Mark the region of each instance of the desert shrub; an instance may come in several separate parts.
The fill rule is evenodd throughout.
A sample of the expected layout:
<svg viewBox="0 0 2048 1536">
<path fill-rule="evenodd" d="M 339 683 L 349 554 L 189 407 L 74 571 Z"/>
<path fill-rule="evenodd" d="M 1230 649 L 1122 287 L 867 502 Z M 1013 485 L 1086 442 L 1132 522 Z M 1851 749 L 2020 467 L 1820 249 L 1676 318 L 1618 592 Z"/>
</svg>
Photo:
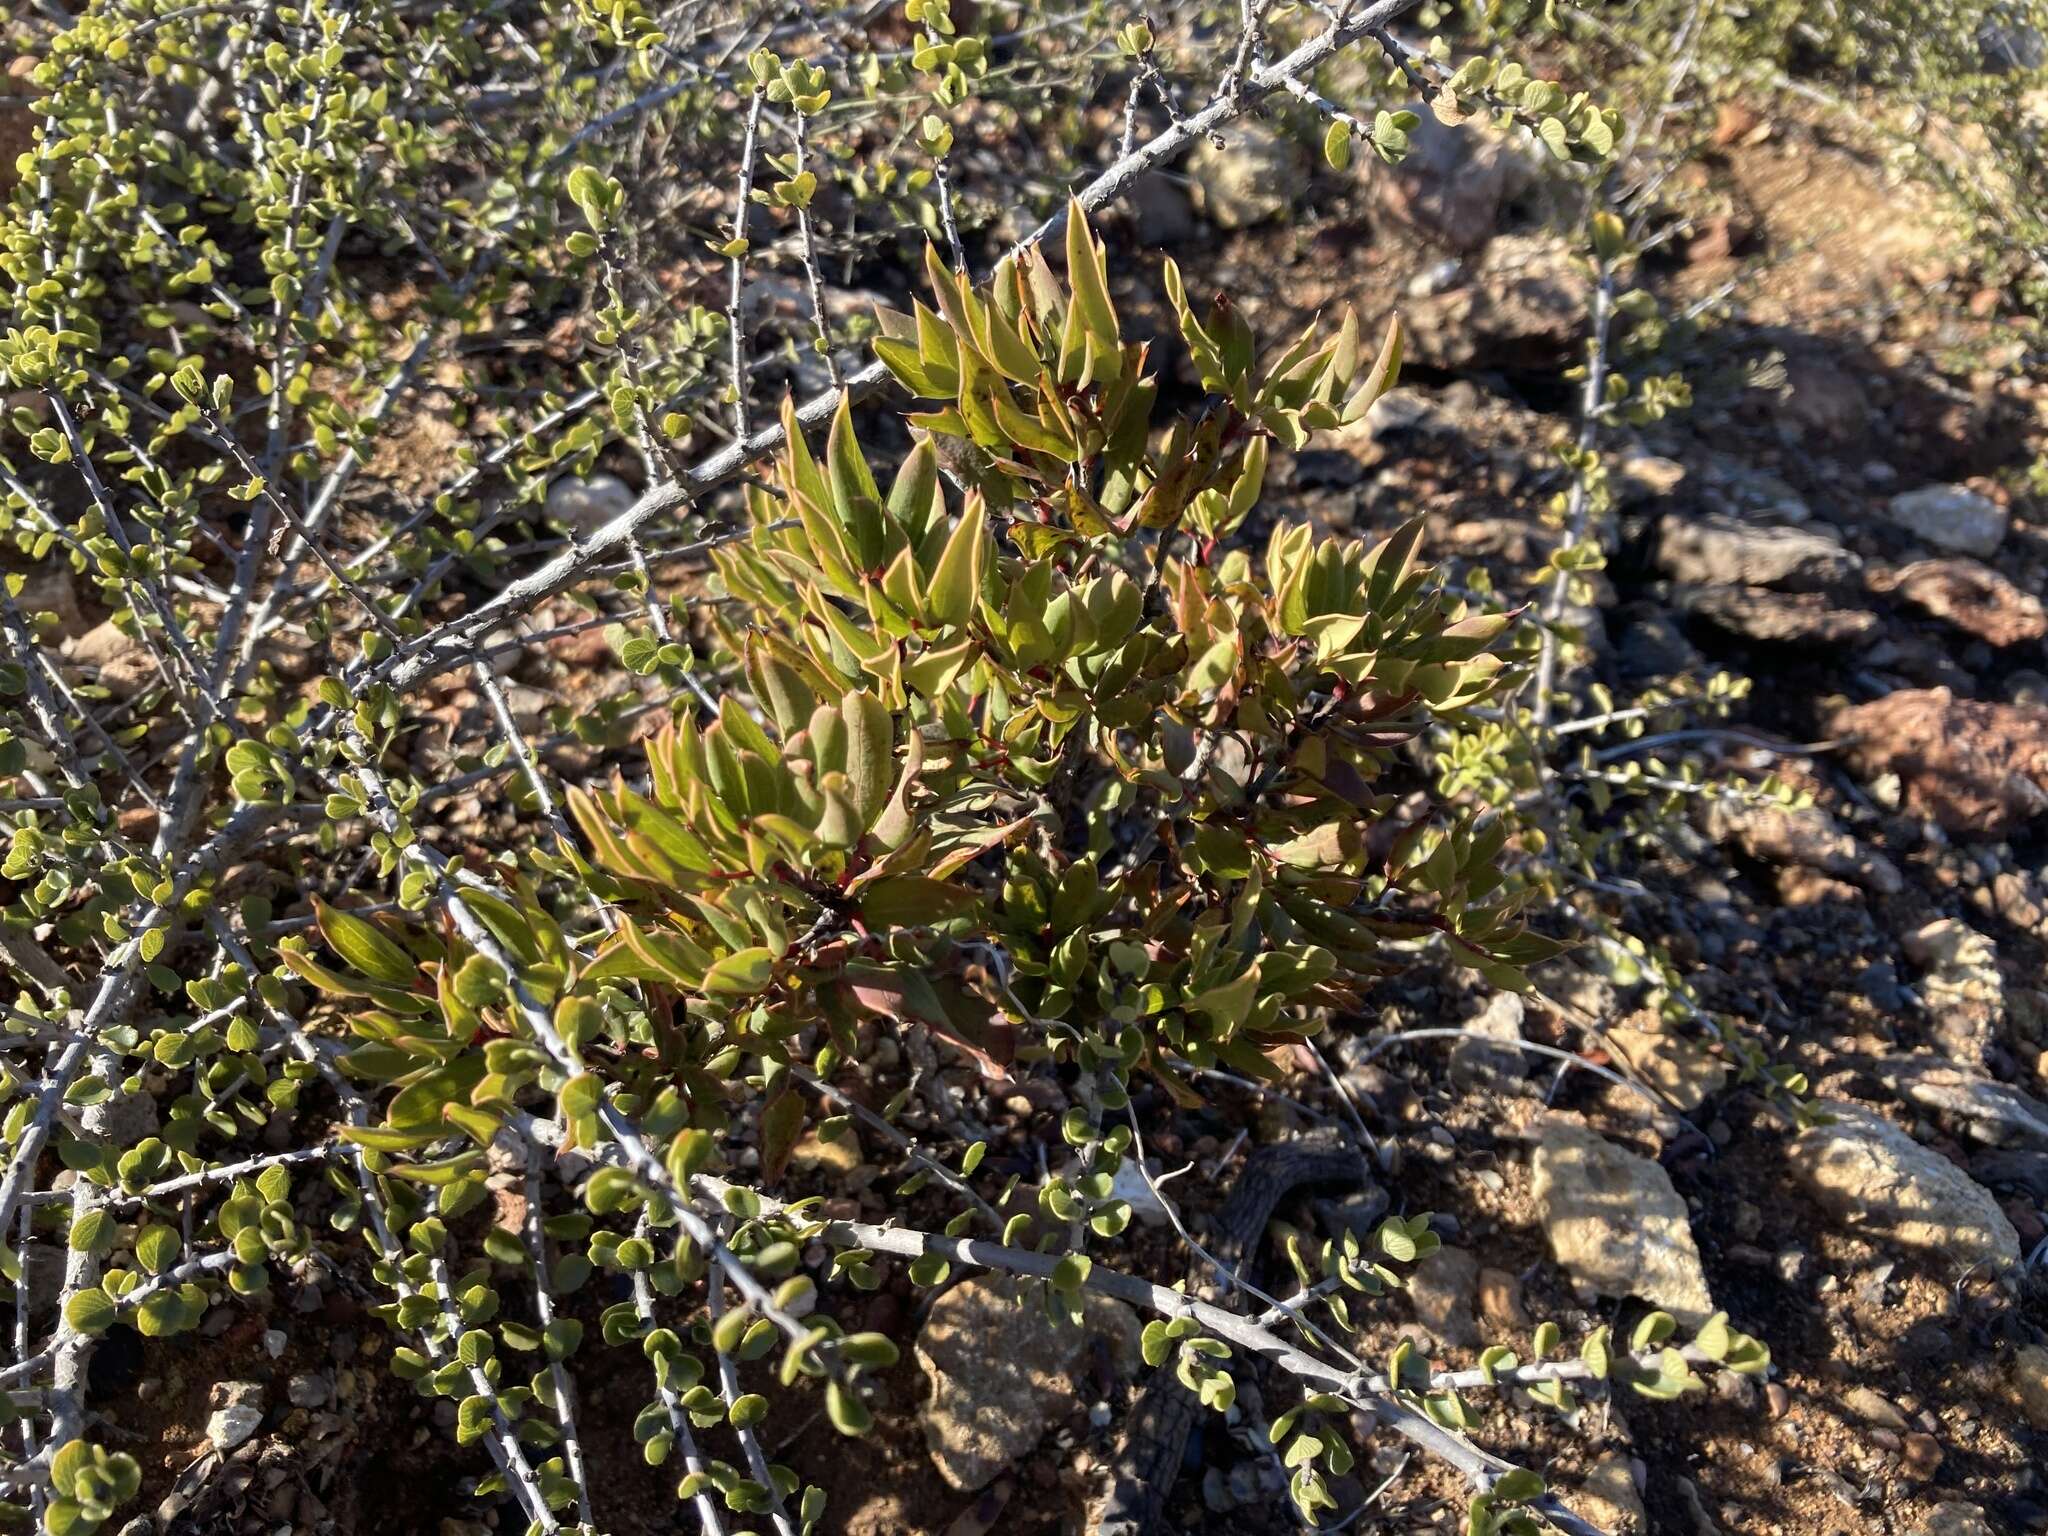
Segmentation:
<svg viewBox="0 0 2048 1536">
<path fill-rule="evenodd" d="M 102 3 L 38 37 L 25 150 L 0 230 L 9 295 L 0 733 L 8 1015 L 0 1037 L 1 1265 L 19 1301 L 4 1485 L 52 1532 L 93 1530 L 137 1489 L 136 1461 L 91 1431 L 85 1364 L 116 1323 L 152 1339 L 192 1331 L 215 1303 L 353 1261 L 375 1279 L 397 1374 L 446 1399 L 531 1528 L 602 1525 L 576 1430 L 576 1371 L 643 1361 L 649 1396 L 635 1433 L 713 1531 L 729 1512 L 791 1532 L 820 1520 L 819 1494 L 768 1461 L 758 1427 L 808 1400 L 853 1434 L 896 1344 L 831 1320 L 896 1262 L 927 1287 L 968 1266 L 1013 1270 L 1056 1312 L 1101 1289 L 1155 1312 L 1145 1351 L 1225 1408 L 1232 1352 L 1281 1361 L 1305 1393 L 1273 1426 L 1309 1514 L 1352 1454 L 1335 1426 L 1359 1406 L 1470 1477 L 1474 1532 L 1574 1522 L 1537 1480 L 1473 1449 L 1466 1392 L 1521 1385 L 1568 1411 L 1574 1388 L 1678 1395 L 1708 1366 L 1761 1370 L 1762 1350 L 1718 1318 L 1682 1347 L 1658 1313 L 1620 1350 L 1605 1333 L 1451 1376 L 1354 1355 L 1345 1296 L 1379 1293 L 1434 1241 L 1416 1215 L 1309 1255 L 1276 1322 L 1254 1322 L 1119 1271 L 1134 1074 L 1186 1095 L 1209 1070 L 1256 1077 L 1426 943 L 1507 988 L 1572 938 L 1551 873 L 1597 855 L 1598 819 L 1527 804 L 1556 771 L 1555 606 L 1456 593 L 1417 559 L 1418 528 L 1366 546 L 1273 515 L 1268 460 L 1360 415 L 1399 372 L 1400 329 L 1367 339 L 1348 318 L 1294 338 L 1256 338 L 1228 300 L 1166 274 L 1198 396 L 1173 396 L 1122 327 L 1088 213 L 1196 138 L 1284 96 L 1336 163 L 1403 152 L 1414 85 L 1527 130 L 1561 163 L 1596 168 L 1615 147 L 1614 112 L 1513 62 L 1393 37 L 1398 4 L 1122 28 L 1024 4 L 968 22 L 928 0 L 863 30 L 852 15 L 800 28 L 707 9 L 212 5 Z M 1017 1208 L 959 1115 L 927 1146 L 849 1092 L 885 1038 L 1009 1071 L 1059 1067 L 1079 1085 L 1061 1132 L 1073 1154 Z M 934 1229 L 839 1220 L 775 1192 L 800 1136 L 840 1134 L 849 1116 L 892 1143 L 954 1212 Z M 621 681 L 600 696 L 522 712 L 502 673 L 599 631 Z M 1000 153 L 1038 136 L 1064 147 L 1020 222 Z M 919 292 L 849 313 L 837 290 L 921 252 Z M 601 472 L 645 482 L 596 513 L 550 492 Z M 1600 515 L 1598 457 L 1581 446 L 1571 521 Z M 1085 106 L 1107 81 L 1131 104 L 1098 144 Z M 1606 277 L 1627 238 L 1594 221 L 1590 258 Z M 487 1199 L 507 1174 L 526 1194 L 516 1221 Z M 600 1309 L 578 1294 L 603 1272 L 627 1297 Z M 38 1300 L 33 1265 L 62 1250 L 53 1296 Z M 450 434 L 414 433 L 429 391 Z M 1101 156 L 1078 203 L 1055 184 Z"/>
<path fill-rule="evenodd" d="M 1940 190 L 1987 272 L 2007 288 L 2008 306 L 2035 338 L 2048 301 L 2048 95 L 2048 9 L 2037 0 L 1938 0 L 1934 4 L 1798 5 L 1645 0 L 1547 7 L 1510 0 L 1486 0 L 1435 17 L 1448 31 L 1482 44 L 1506 38 L 1536 49 L 1565 80 L 1594 79 L 1623 97 L 1663 97 L 1680 65 L 1690 88 L 1668 103 L 1648 150 L 1671 159 L 1708 142 L 1718 107 L 1734 98 L 1781 99 L 1852 143 L 1905 164 L 1919 179 Z"/>
</svg>

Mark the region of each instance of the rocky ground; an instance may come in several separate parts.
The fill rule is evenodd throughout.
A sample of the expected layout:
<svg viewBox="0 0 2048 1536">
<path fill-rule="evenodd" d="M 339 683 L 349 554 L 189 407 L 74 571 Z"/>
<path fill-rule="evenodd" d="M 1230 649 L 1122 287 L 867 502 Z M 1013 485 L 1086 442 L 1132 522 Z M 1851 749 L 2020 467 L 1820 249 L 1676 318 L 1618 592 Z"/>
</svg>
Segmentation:
<svg viewBox="0 0 2048 1536">
<path fill-rule="evenodd" d="M 1526 1400 L 1490 1400 L 1479 1439 L 1543 1471 L 1609 1530 L 1958 1536 L 2048 1529 L 2048 1228 L 2048 648 L 2048 519 L 2015 488 L 2048 444 L 2048 388 L 2015 372 L 2019 332 L 1926 196 L 1827 126 L 1759 104 L 1725 113 L 1714 143 L 1673 175 L 1670 196 L 1687 221 L 1653 258 L 1648 280 L 1671 307 L 1715 300 L 1714 320 L 1676 350 L 1699 404 L 1613 447 L 1618 511 L 1583 676 L 1627 693 L 1724 672 L 1753 683 L 1736 734 L 1698 744 L 1733 773 L 1781 775 L 1814 801 L 1798 812 L 1702 800 L 1688 827 L 1626 871 L 1630 926 L 1662 939 L 1713 1010 L 1741 1018 L 1831 1106 L 1833 1124 L 1798 1132 L 1702 1042 L 1668 1032 L 1633 989 L 1564 962 L 1525 1006 L 1448 971 L 1405 975 L 1327 1037 L 1336 1089 L 1304 1060 L 1281 1100 L 1224 1090 L 1200 1111 L 1147 1104 L 1152 1145 L 1195 1218 L 1218 1201 L 1251 1141 L 1359 1112 L 1380 1150 L 1381 1190 L 1287 1207 L 1284 1223 L 1312 1233 L 1428 1210 L 1447 1245 L 1366 1321 L 1369 1356 L 1410 1335 L 1435 1361 L 1466 1365 L 1490 1341 L 1522 1347 L 1545 1318 L 1573 1337 L 1657 1305 L 1693 1319 L 1719 1307 L 1771 1346 L 1776 1371 L 1678 1404 L 1592 1404 L 1573 1426 Z M 1143 189 L 1120 231 L 1122 303 L 1151 317 L 1171 371 L 1156 256 L 1174 249 L 1272 333 L 1328 304 L 1402 313 L 1413 339 L 1406 383 L 1359 428 L 1280 467 L 1272 483 L 1293 512 L 1363 534 L 1426 513 L 1432 555 L 1512 589 L 1559 537 L 1543 512 L 1564 483 L 1552 447 L 1575 427 L 1559 372 L 1580 355 L 1589 295 L 1554 222 L 1558 196 L 1511 145 L 1432 131 L 1403 175 L 1311 176 L 1294 150 L 1253 130 Z M 459 1512 L 470 1465 L 437 1413 L 378 1368 L 390 1345 L 349 1275 L 313 1274 L 278 1301 L 329 1326 L 274 1332 L 260 1316 L 220 1309 L 200 1336 L 157 1347 L 147 1377 L 117 1337 L 94 1355 L 95 1393 L 150 1474 L 144 1517 L 153 1531 L 409 1530 L 420 1507 Z M 849 1445 L 815 1419 L 781 1426 L 769 1450 L 830 1489 L 829 1530 L 962 1536 L 1076 1531 L 1135 1387 L 1134 1319 L 1106 1302 L 1083 1333 L 1055 1335 L 970 1280 L 931 1302 L 900 1280 L 865 1301 L 863 1323 L 909 1342 L 874 1437 Z M 1252 1536 L 1297 1530 L 1258 1430 L 1268 1383 L 1248 1374 L 1237 1415 L 1199 1429 L 1170 1507 L 1170 1530 Z M 612 1531 L 671 1529 L 675 1508 L 630 1439 L 647 1383 L 625 1372 L 586 1381 L 585 1428 Z M 1342 1491 L 1357 1531 L 1455 1529 L 1458 1489 L 1361 1423 L 1362 1460 Z M 985 1085 L 959 1073 L 960 1098 L 1006 1130 L 990 1164 L 1029 1174 L 1065 1103 L 1056 1082 Z M 897 1173 L 884 1148 L 853 1137 L 799 1155 L 800 1184 L 872 1213 Z M 566 640 L 514 692 L 531 717 L 573 718 L 604 647 L 595 633 Z M 1683 1120 L 1646 1114 L 1637 1098 L 1514 1045 L 1582 1046 L 1589 1013 L 1615 1056 L 1685 1109 Z M 1156 1217 L 1136 1227 L 1128 1262 L 1169 1281 L 1185 1271 L 1178 1241 Z M 1482 1020 L 1496 1045 L 1373 1047 L 1401 1028 Z M 91 630 L 72 640 L 73 660 L 119 671 Z M 445 1536 L 494 1526 L 474 1513 L 441 1520 Z"/>
</svg>

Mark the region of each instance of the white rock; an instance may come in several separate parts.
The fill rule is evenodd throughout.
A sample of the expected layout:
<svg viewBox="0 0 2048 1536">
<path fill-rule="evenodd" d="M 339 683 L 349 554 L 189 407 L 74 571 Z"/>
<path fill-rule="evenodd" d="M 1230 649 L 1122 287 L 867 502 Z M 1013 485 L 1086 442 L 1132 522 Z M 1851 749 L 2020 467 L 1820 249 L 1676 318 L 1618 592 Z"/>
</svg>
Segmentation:
<svg viewBox="0 0 2048 1536">
<path fill-rule="evenodd" d="M 1972 1067 L 1983 1067 L 1987 1051 L 2003 1027 L 2006 1014 L 2006 992 L 1994 940 L 1956 919 L 1937 919 L 1902 936 L 1901 944 L 1908 958 L 1923 969 L 1920 989 L 1942 1051 Z"/>
<path fill-rule="evenodd" d="M 2003 542 L 2009 527 L 2009 514 L 1989 499 L 1958 485 L 1930 485 L 1894 495 L 1887 504 L 1887 515 L 1891 521 L 1932 546 L 1984 558 L 1991 556 Z"/>
<path fill-rule="evenodd" d="M 1627 1454 L 1611 1452 L 1601 1457 L 1586 1473 L 1581 1481 L 1578 1511 L 1612 1536 L 1632 1536 L 1647 1529 L 1647 1518 Z"/>
<path fill-rule="evenodd" d="M 264 1414 L 264 1393 L 260 1384 L 247 1381 L 223 1381 L 213 1388 L 212 1400 L 215 1405 L 207 1423 L 207 1436 L 214 1450 L 223 1453 L 248 1441 L 260 1427 Z"/>
<path fill-rule="evenodd" d="M 1964 1502 L 1955 1501 L 1937 1504 L 1924 1522 L 1915 1529 L 1914 1536 L 1995 1536 L 1981 1508 Z"/>
<path fill-rule="evenodd" d="M 590 534 L 631 506 L 637 498 L 631 488 L 616 476 L 605 472 L 597 472 L 588 477 L 564 476 L 551 484 L 544 505 L 547 515 L 563 522 L 580 533 Z"/>
<path fill-rule="evenodd" d="M 1654 557 L 1661 571 L 1679 581 L 1773 587 L 1789 591 L 1815 591 L 1846 582 L 1854 575 L 1860 563 L 1831 532 L 1810 528 L 1756 526 L 1721 516 L 1694 517 L 1668 513 L 1657 525 Z"/>
<path fill-rule="evenodd" d="M 321 1407 L 327 1402 L 331 1392 L 331 1384 L 326 1376 L 320 1373 L 303 1372 L 292 1375 L 288 1383 L 287 1392 L 288 1400 L 296 1407 L 310 1409 Z"/>
<path fill-rule="evenodd" d="M 1167 1209 L 1132 1159 L 1126 1158 L 1120 1162 L 1112 1183 L 1111 1196 L 1129 1203 L 1136 1220 L 1147 1227 L 1167 1224 L 1169 1217 Z"/>
</svg>

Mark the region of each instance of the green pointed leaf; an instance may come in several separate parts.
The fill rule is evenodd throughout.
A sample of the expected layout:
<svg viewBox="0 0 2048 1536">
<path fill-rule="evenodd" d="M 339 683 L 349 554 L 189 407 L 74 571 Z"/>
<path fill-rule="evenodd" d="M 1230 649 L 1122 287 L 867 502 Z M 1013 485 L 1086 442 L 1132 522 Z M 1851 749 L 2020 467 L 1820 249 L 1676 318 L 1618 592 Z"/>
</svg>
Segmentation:
<svg viewBox="0 0 2048 1536">
<path fill-rule="evenodd" d="M 396 987 L 409 987 L 419 978 L 418 966 L 407 952 L 366 919 L 327 904 L 317 896 L 310 898 L 320 933 L 330 948 L 351 966 L 374 981 Z"/>
<path fill-rule="evenodd" d="M 986 516 L 984 500 L 977 494 L 971 494 L 960 519 L 948 539 L 926 590 L 926 616 L 937 625 L 964 626 L 973 613 L 980 590 L 986 538 Z"/>
<path fill-rule="evenodd" d="M 1087 332 L 1107 348 L 1120 346 L 1120 332 L 1108 291 L 1102 249 L 1090 232 L 1085 211 L 1076 199 L 1070 199 L 1066 235 L 1066 248 L 1069 286 Z"/>
</svg>

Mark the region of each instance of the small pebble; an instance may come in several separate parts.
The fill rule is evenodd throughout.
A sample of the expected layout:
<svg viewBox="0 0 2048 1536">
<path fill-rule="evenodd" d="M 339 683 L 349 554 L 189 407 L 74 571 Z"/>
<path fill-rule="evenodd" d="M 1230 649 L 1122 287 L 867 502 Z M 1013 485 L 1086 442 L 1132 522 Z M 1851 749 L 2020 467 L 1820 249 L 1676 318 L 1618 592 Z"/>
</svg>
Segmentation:
<svg viewBox="0 0 2048 1536">
<path fill-rule="evenodd" d="M 1904 1436 L 1903 1455 L 1906 1464 L 1917 1477 L 1930 1480 L 1941 1467 L 1944 1456 L 1940 1443 L 1931 1435 L 1916 1432 Z"/>
<path fill-rule="evenodd" d="M 330 1388 L 327 1378 L 319 1373 L 303 1372 L 292 1375 L 287 1386 L 287 1397 L 292 1406 L 308 1409 L 320 1407 L 328 1400 Z"/>
<path fill-rule="evenodd" d="M 212 1394 L 213 1410 L 207 1422 L 207 1437 L 216 1451 L 224 1452 L 246 1443 L 260 1426 L 264 1412 L 263 1389 L 258 1383 L 246 1381 L 226 1381 L 216 1384 Z"/>
</svg>

